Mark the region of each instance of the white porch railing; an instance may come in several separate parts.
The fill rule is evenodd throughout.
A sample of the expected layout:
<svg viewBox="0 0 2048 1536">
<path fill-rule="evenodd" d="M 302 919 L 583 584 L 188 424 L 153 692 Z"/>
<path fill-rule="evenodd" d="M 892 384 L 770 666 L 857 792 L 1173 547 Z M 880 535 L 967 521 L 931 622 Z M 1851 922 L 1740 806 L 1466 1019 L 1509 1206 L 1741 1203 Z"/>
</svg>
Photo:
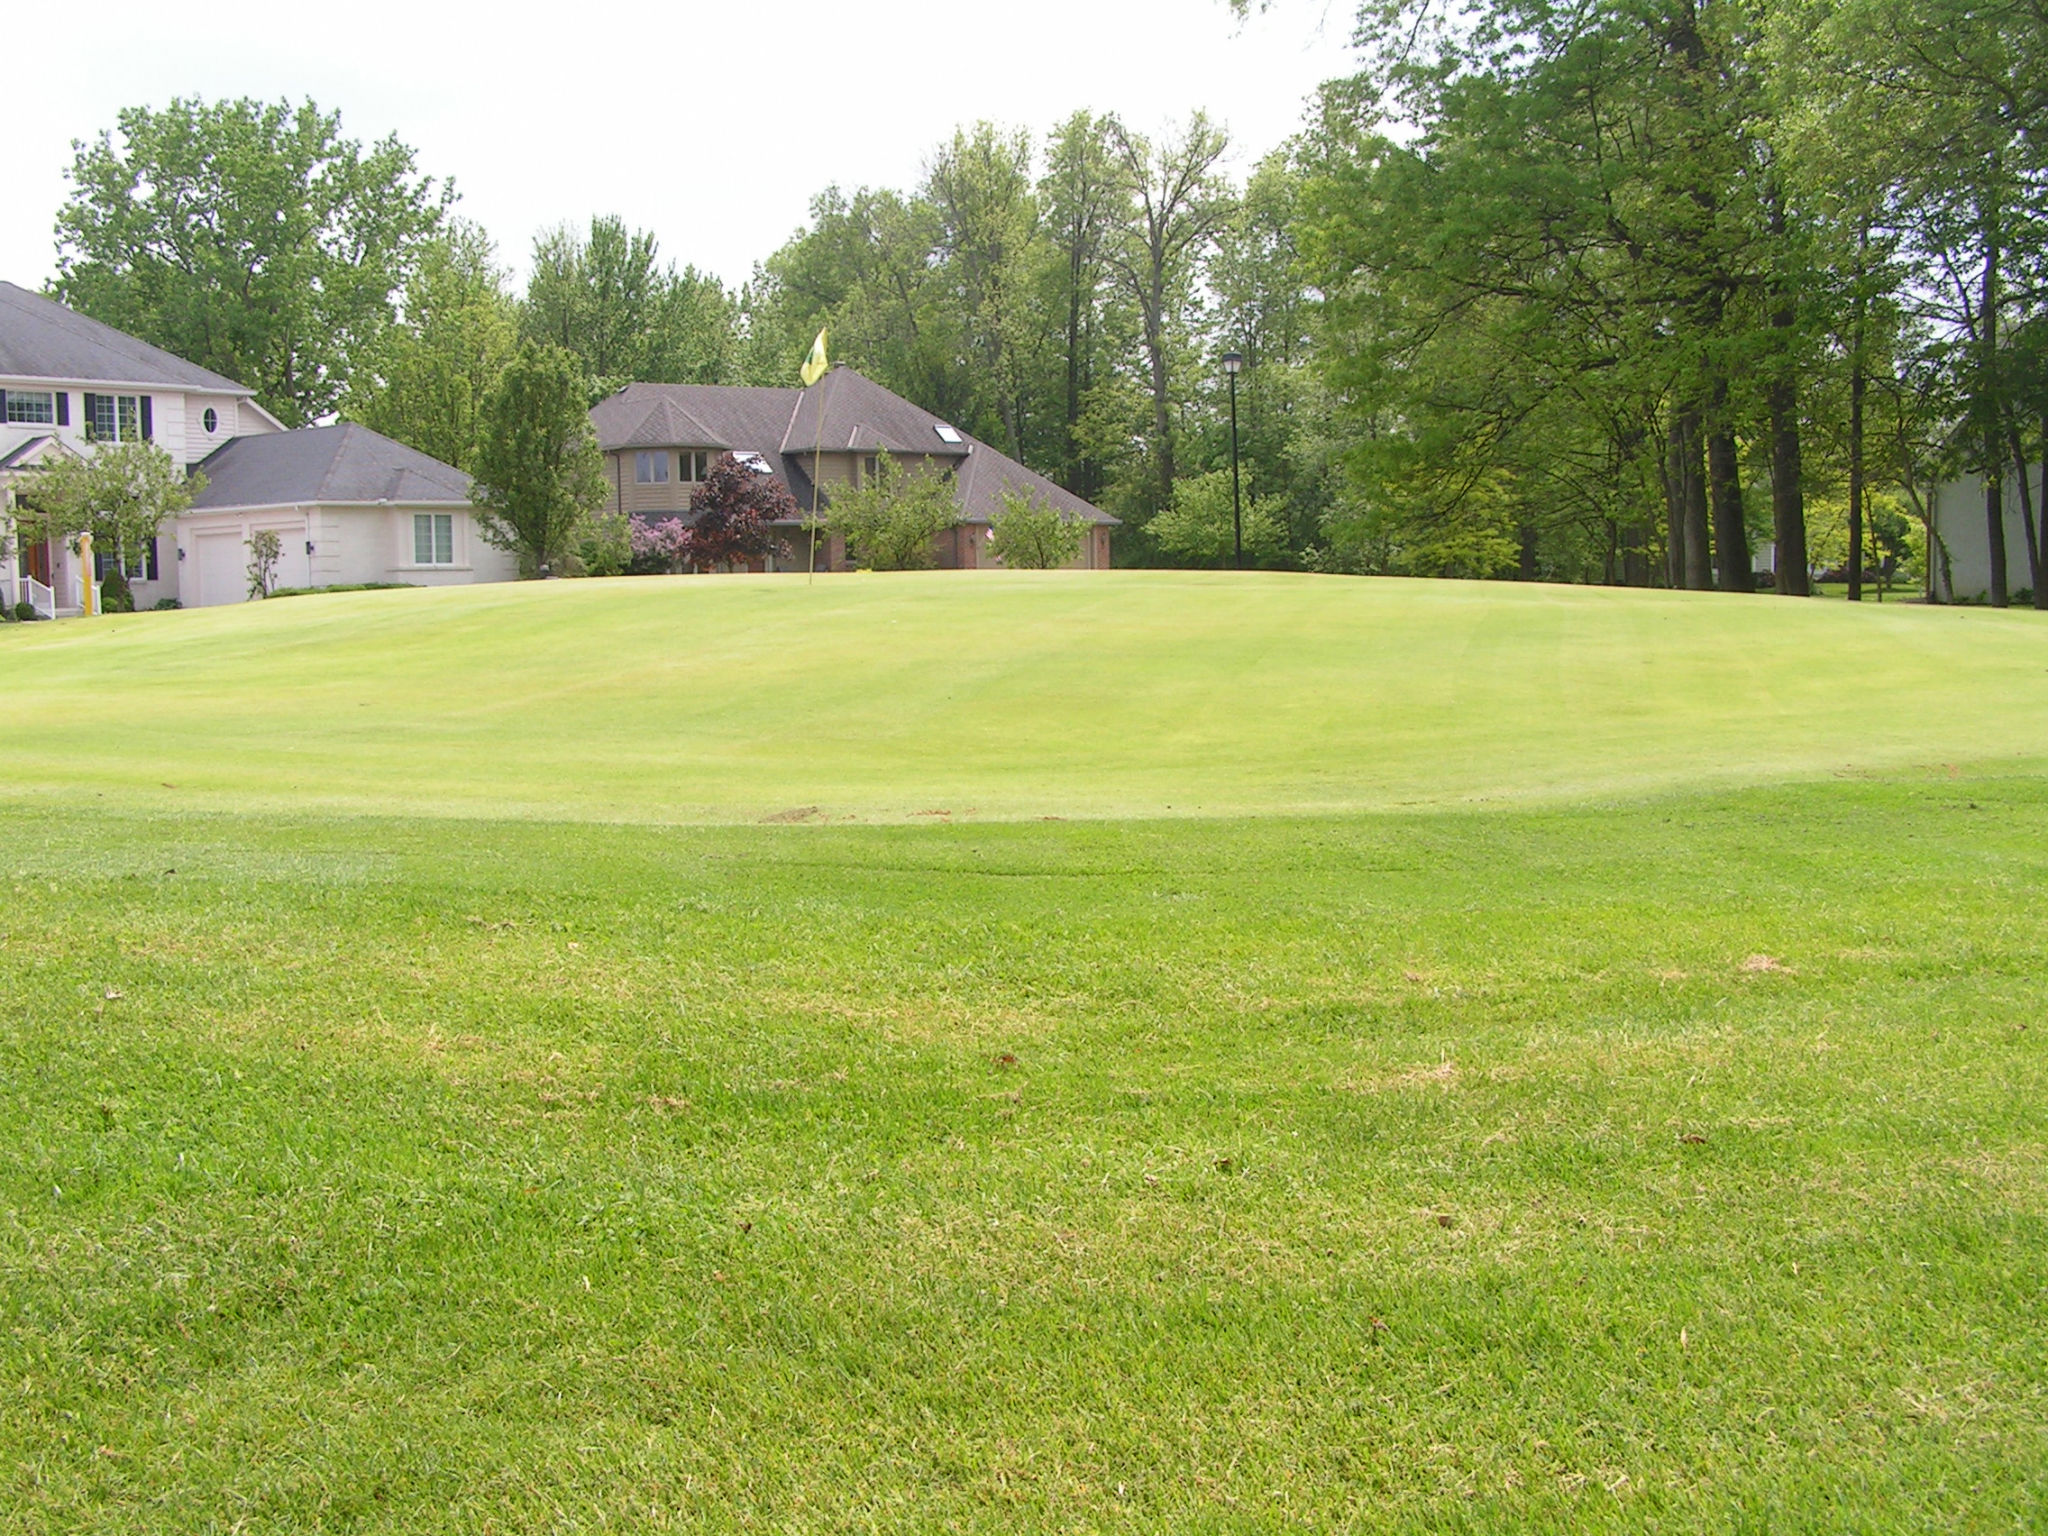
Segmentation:
<svg viewBox="0 0 2048 1536">
<path fill-rule="evenodd" d="M 22 581 L 27 600 L 41 619 L 54 619 L 58 610 L 53 589 L 33 576 L 24 574 Z"/>
</svg>

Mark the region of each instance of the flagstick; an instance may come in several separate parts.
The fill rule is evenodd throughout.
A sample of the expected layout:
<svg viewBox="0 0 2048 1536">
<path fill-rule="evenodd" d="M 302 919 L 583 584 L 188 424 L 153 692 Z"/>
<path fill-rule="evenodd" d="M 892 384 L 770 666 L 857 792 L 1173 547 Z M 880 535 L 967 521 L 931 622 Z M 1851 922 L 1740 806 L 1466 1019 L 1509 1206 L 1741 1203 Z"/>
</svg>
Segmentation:
<svg viewBox="0 0 2048 1536">
<path fill-rule="evenodd" d="M 818 410 L 819 421 L 813 425 L 817 434 L 814 438 L 813 509 L 807 579 L 807 586 L 814 585 L 817 560 L 816 544 L 821 530 L 820 509 L 820 482 L 822 447 L 822 393 Z M 829 376 L 829 372 L 820 378 L 820 384 Z M 829 560 L 829 538 L 827 544 L 827 557 Z M 821 329 L 820 336 L 822 341 L 824 333 Z"/>
</svg>

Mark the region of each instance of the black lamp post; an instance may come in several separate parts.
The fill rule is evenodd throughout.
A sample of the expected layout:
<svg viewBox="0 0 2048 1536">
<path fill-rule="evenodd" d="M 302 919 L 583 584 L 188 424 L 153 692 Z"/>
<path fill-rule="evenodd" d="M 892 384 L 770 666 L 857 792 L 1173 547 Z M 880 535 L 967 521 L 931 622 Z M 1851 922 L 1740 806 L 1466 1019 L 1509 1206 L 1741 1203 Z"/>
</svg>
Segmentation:
<svg viewBox="0 0 2048 1536">
<path fill-rule="evenodd" d="M 1236 568 L 1243 568 L 1243 553 L 1236 382 L 1244 361 L 1242 354 L 1233 350 L 1223 355 L 1221 363 L 1229 382 L 1231 429 L 1231 466 L 1232 470 L 1234 563 Z"/>
</svg>

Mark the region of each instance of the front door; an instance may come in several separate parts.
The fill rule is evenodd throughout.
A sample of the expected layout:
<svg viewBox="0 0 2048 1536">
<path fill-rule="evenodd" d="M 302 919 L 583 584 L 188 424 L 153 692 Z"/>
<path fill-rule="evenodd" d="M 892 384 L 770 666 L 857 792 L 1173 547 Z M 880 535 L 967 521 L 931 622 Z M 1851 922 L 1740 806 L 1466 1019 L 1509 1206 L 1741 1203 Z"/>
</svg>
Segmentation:
<svg viewBox="0 0 2048 1536">
<path fill-rule="evenodd" d="M 51 584 L 51 562 L 48 542 L 44 540 L 24 540 L 21 545 L 22 568 L 25 573 L 47 586 Z"/>
</svg>

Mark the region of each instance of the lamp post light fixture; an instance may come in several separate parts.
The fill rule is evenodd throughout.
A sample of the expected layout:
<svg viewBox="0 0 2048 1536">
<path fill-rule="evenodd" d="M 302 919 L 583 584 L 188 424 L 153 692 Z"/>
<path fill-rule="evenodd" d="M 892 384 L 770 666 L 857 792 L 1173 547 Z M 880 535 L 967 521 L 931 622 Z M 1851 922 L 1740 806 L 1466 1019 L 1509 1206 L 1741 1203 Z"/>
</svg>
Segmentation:
<svg viewBox="0 0 2048 1536">
<path fill-rule="evenodd" d="M 1237 407 L 1237 377 L 1244 364 L 1243 355 L 1234 350 L 1224 354 L 1220 362 L 1229 382 L 1231 430 L 1231 456 L 1233 507 L 1233 543 L 1235 568 L 1243 569 L 1242 525 Z"/>
</svg>

